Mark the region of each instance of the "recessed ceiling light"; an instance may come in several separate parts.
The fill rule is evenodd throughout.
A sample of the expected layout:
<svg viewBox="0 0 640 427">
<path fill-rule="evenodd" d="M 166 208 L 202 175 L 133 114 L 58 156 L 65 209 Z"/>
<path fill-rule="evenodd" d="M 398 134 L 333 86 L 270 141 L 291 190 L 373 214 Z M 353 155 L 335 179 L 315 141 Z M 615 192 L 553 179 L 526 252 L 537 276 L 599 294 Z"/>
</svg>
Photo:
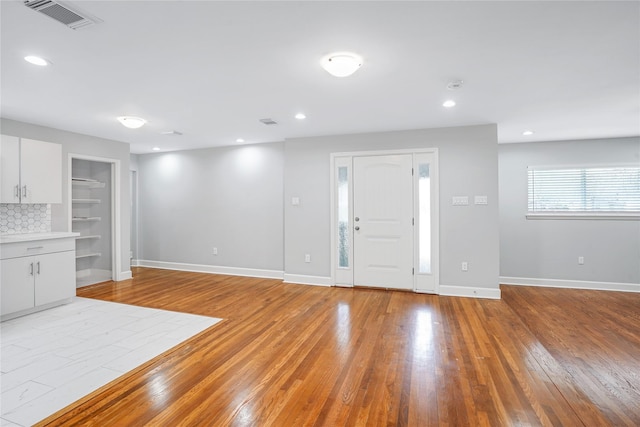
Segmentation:
<svg viewBox="0 0 640 427">
<path fill-rule="evenodd" d="M 244 139 L 240 138 L 236 139 L 236 142 L 239 143 L 244 143 L 245 141 Z"/>
<path fill-rule="evenodd" d="M 152 150 L 155 151 L 159 151 L 162 150 L 158 147 L 153 147 Z"/>
<path fill-rule="evenodd" d="M 30 55 L 30 56 L 23 57 L 26 61 L 34 65 L 41 66 L 45 66 L 49 65 L 50 62 L 45 59 L 41 57 L 35 56 Z"/>
<path fill-rule="evenodd" d="M 118 121 L 123 125 L 128 128 L 135 129 L 139 128 L 146 124 L 146 120 L 143 119 L 138 117 L 128 116 L 122 116 L 117 118 Z"/>
<path fill-rule="evenodd" d="M 332 75 L 338 77 L 344 77 L 349 76 L 356 72 L 361 66 L 363 61 L 361 57 L 355 54 L 346 52 L 339 53 L 334 53 L 326 56 L 322 59 L 321 64 L 324 69 Z"/>
<path fill-rule="evenodd" d="M 297 113 L 295 116 L 296 119 L 301 120 L 305 119 L 306 117 L 307 116 L 303 113 Z"/>
<path fill-rule="evenodd" d="M 522 132 L 522 135 L 525 136 L 530 136 L 534 134 L 535 133 L 531 130 L 526 130 Z"/>
<path fill-rule="evenodd" d="M 455 106 L 456 104 L 456 102 L 452 100 L 446 100 L 442 105 L 446 108 L 451 108 Z"/>
</svg>

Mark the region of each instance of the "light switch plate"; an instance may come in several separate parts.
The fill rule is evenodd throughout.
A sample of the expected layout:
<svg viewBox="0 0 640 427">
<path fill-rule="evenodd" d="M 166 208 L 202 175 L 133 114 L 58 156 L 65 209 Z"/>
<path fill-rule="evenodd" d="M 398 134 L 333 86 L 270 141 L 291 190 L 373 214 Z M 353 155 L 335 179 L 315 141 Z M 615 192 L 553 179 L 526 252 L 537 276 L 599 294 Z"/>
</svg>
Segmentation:
<svg viewBox="0 0 640 427">
<path fill-rule="evenodd" d="M 455 206 L 464 206 L 469 204 L 468 196 L 453 196 L 452 199 L 452 205 Z"/>
<path fill-rule="evenodd" d="M 474 201 L 475 204 L 478 205 L 486 205 L 488 204 L 488 200 L 487 196 L 475 196 Z"/>
</svg>

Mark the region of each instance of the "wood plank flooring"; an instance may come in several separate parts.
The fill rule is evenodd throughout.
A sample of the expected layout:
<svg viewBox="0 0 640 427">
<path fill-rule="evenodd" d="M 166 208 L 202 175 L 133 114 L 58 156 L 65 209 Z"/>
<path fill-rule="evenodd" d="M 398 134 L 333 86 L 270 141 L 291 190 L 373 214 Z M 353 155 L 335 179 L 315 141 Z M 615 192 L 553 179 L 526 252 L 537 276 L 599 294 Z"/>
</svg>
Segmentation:
<svg viewBox="0 0 640 427">
<path fill-rule="evenodd" d="M 640 426 L 640 294 L 503 286 L 503 301 L 434 296 L 383 290 L 330 288 L 285 284 L 278 280 L 248 278 L 136 268 L 133 280 L 116 283 L 110 282 L 80 289 L 79 296 L 224 318 L 225 320 L 43 421 L 40 425 L 153 426 L 628 426 Z"/>
</svg>

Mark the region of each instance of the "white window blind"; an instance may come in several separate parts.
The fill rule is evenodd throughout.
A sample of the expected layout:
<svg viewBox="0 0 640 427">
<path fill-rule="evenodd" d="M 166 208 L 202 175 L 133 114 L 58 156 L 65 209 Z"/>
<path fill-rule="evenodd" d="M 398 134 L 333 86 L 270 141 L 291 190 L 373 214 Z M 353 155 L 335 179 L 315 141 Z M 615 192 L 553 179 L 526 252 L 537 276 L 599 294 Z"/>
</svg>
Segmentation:
<svg viewBox="0 0 640 427">
<path fill-rule="evenodd" d="M 640 166 L 617 166 L 615 167 L 586 167 L 564 168 L 560 169 L 529 167 L 528 172 L 528 214 L 553 214 L 564 215 L 568 214 L 613 215 L 619 214 L 633 216 L 640 215 Z"/>
</svg>

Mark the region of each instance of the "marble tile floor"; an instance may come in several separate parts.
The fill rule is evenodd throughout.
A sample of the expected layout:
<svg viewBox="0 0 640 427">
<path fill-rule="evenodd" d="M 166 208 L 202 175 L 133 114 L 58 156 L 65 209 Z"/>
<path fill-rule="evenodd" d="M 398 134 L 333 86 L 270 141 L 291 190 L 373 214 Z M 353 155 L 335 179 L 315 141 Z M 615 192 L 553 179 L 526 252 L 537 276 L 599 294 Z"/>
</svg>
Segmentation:
<svg viewBox="0 0 640 427">
<path fill-rule="evenodd" d="M 222 319 L 76 297 L 72 303 L 37 313 L 3 322 L 0 326 L 0 426 L 30 426 L 167 350 L 220 321 Z"/>
</svg>

